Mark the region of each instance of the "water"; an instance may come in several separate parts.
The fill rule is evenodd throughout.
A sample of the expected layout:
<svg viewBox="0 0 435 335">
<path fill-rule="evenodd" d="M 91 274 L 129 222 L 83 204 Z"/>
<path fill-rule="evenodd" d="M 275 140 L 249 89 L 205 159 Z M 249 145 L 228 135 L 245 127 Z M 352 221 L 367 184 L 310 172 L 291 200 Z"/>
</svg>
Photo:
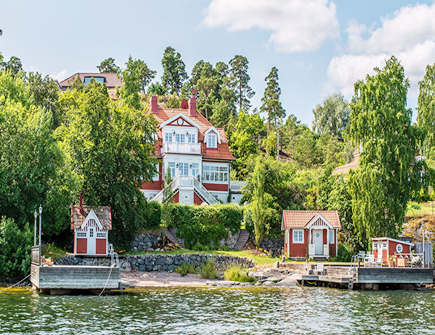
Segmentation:
<svg viewBox="0 0 435 335">
<path fill-rule="evenodd" d="M 248 289 L 198 288 L 162 289 L 149 289 L 134 293 L 112 296 L 55 296 L 39 295 L 30 291 L 0 293 L 0 334 L 285 334 L 435 334 L 435 291 L 353 291 L 319 288 L 266 289 L 262 288 Z"/>
</svg>

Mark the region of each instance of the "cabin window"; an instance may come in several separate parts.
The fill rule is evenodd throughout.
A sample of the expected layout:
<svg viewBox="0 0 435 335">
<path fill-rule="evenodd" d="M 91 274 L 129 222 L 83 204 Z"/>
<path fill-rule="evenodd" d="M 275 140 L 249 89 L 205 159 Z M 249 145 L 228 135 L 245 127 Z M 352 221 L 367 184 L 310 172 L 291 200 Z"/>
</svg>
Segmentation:
<svg viewBox="0 0 435 335">
<path fill-rule="evenodd" d="M 169 168 L 171 178 L 175 177 L 175 162 L 168 162 L 168 170 Z"/>
<path fill-rule="evenodd" d="M 90 228 L 89 233 L 89 237 L 92 237 L 90 238 L 94 237 L 94 229 L 92 228 Z"/>
<path fill-rule="evenodd" d="M 330 230 L 328 231 L 329 235 L 329 243 L 333 244 L 334 242 L 334 230 Z"/>
<path fill-rule="evenodd" d="M 153 177 L 153 181 L 158 181 L 159 179 L 159 165 L 157 162 L 155 165 L 156 172 L 157 171 L 154 175 Z"/>
<path fill-rule="evenodd" d="M 188 163 L 178 163 L 178 168 L 180 177 L 181 176 L 188 176 Z"/>
<path fill-rule="evenodd" d="M 196 143 L 196 136 L 197 135 L 188 133 L 187 135 L 187 139 L 188 143 Z"/>
<path fill-rule="evenodd" d="M 172 143 L 172 133 L 165 133 L 165 143 Z"/>
<path fill-rule="evenodd" d="M 99 83 L 104 84 L 105 82 L 105 78 L 103 77 L 84 77 L 84 85 L 86 85 L 90 83 L 92 79 Z"/>
<path fill-rule="evenodd" d="M 224 183 L 228 182 L 228 167 L 226 166 L 217 166 L 205 165 L 203 168 L 203 181 L 206 182 L 213 182 Z"/>
<path fill-rule="evenodd" d="M 86 232 L 77 232 L 77 236 L 78 238 L 82 238 L 86 237 Z"/>
<path fill-rule="evenodd" d="M 106 237 L 106 233 L 102 232 L 97 232 L 97 238 L 105 238 Z"/>
<path fill-rule="evenodd" d="M 210 132 L 207 136 L 207 147 L 210 148 L 217 148 L 217 136 L 214 132 Z"/>
<path fill-rule="evenodd" d="M 192 163 L 192 176 L 194 177 L 198 177 L 199 175 L 199 163 Z"/>
<path fill-rule="evenodd" d="M 293 243 L 304 243 L 304 231 L 302 230 L 295 230 L 297 229 L 293 230 Z"/>
<path fill-rule="evenodd" d="M 176 143 L 185 143 L 185 134 L 177 134 L 175 135 L 176 141 Z"/>
</svg>

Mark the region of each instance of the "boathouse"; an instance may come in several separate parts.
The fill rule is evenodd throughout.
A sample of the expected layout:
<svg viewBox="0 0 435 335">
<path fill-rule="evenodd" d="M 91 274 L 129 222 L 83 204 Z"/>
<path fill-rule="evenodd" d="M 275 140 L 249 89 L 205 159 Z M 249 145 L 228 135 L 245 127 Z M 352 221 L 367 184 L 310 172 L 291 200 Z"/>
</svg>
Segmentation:
<svg viewBox="0 0 435 335">
<path fill-rule="evenodd" d="M 341 227 L 338 212 L 334 210 L 330 211 L 322 210 L 315 211 L 307 210 L 284 210 L 283 213 L 281 229 L 285 232 L 284 237 L 284 251 L 287 257 L 295 259 L 305 259 L 307 258 L 326 259 L 336 256 L 338 247 L 337 232 Z"/>
<path fill-rule="evenodd" d="M 410 254 L 411 250 L 412 243 L 391 238 L 387 237 L 380 237 L 376 238 L 372 238 L 372 247 L 374 259 L 376 263 L 383 264 L 388 264 L 391 258 L 397 258 L 397 256 L 406 256 Z"/>
<path fill-rule="evenodd" d="M 92 207 L 88 206 L 77 206 L 71 205 L 71 229 L 74 230 L 74 255 L 90 255 L 94 256 L 99 255 L 104 256 L 108 254 L 108 231 L 112 229 L 111 209 L 107 206 Z"/>
</svg>

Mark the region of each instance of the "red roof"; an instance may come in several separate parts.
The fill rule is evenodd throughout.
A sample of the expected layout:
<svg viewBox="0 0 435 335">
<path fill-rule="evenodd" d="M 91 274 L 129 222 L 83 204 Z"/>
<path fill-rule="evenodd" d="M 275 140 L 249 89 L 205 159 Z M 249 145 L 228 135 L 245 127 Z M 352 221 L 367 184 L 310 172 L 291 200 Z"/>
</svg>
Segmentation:
<svg viewBox="0 0 435 335">
<path fill-rule="evenodd" d="M 229 150 L 228 141 L 223 128 L 215 128 L 219 133 L 221 143 L 217 145 L 217 148 L 207 148 L 204 142 L 204 135 L 207 130 L 213 126 L 198 110 L 195 116 L 189 116 L 189 109 L 177 108 L 163 108 L 158 105 L 157 113 L 153 114 L 158 121 L 159 125 L 179 114 L 181 114 L 198 125 L 199 126 L 198 133 L 198 142 L 201 143 L 201 150 L 203 159 L 220 160 L 236 160 Z M 158 133 L 159 139 L 162 139 L 162 131 L 159 129 Z M 160 140 L 158 144 L 159 148 L 157 153 L 160 154 L 161 142 Z"/>
<path fill-rule="evenodd" d="M 282 226 L 282 230 L 290 228 L 305 228 L 308 223 L 314 218 L 318 215 L 320 215 L 330 224 L 335 228 L 341 228 L 340 219 L 337 210 L 284 210 L 283 213 Z"/>
<path fill-rule="evenodd" d="M 89 213 L 93 210 L 98 219 L 105 230 L 112 230 L 112 225 L 111 208 L 107 206 L 97 206 L 93 207 L 89 206 L 82 206 L 82 207 L 75 205 L 71 205 L 71 229 L 79 229 L 82 225 Z"/>
</svg>

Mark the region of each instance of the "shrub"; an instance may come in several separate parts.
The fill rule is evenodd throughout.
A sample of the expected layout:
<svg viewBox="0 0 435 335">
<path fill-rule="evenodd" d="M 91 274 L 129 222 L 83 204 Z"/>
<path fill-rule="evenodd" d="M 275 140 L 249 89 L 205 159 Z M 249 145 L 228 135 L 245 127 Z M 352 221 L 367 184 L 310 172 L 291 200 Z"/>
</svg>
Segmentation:
<svg viewBox="0 0 435 335">
<path fill-rule="evenodd" d="M 248 276 L 248 269 L 242 267 L 238 265 L 234 265 L 230 267 L 224 272 L 224 276 L 225 280 L 243 282 L 255 282 L 255 278 Z"/>
<path fill-rule="evenodd" d="M 215 279 L 218 277 L 217 274 L 217 270 L 213 259 L 208 259 L 200 268 L 199 273 L 201 277 L 201 278 L 210 279 Z"/>
<path fill-rule="evenodd" d="M 240 228 L 241 223 L 243 216 L 243 208 L 235 204 L 224 204 L 204 206 L 193 206 L 170 203 L 162 206 L 161 220 L 163 225 L 169 228 L 173 227 L 177 228 L 177 236 L 184 240 L 185 248 L 192 249 L 195 245 L 210 246 L 216 249 L 220 240 L 224 239 L 228 236 L 228 232 L 236 233 Z"/>
<path fill-rule="evenodd" d="M 175 267 L 175 272 L 179 273 L 182 276 L 184 276 L 188 274 L 192 274 L 196 273 L 196 271 L 194 265 L 190 263 L 184 262 L 181 265 L 176 268 Z"/>
<path fill-rule="evenodd" d="M 161 222 L 161 205 L 157 202 L 153 201 L 147 203 L 148 209 L 148 218 L 147 227 L 144 227 L 150 229 L 157 228 L 160 226 Z"/>
<path fill-rule="evenodd" d="M 27 224 L 22 230 L 16 224 L 13 219 L 2 217 L 0 220 L 0 276 L 3 279 L 16 279 L 24 276 L 28 274 L 30 270 L 31 257 L 30 252 L 33 241 L 33 235 Z"/>
<path fill-rule="evenodd" d="M 337 257 L 333 258 L 332 260 L 338 261 L 347 262 L 351 261 L 353 254 L 353 248 L 348 245 L 344 243 L 343 244 L 339 244 L 337 252 Z"/>
</svg>

